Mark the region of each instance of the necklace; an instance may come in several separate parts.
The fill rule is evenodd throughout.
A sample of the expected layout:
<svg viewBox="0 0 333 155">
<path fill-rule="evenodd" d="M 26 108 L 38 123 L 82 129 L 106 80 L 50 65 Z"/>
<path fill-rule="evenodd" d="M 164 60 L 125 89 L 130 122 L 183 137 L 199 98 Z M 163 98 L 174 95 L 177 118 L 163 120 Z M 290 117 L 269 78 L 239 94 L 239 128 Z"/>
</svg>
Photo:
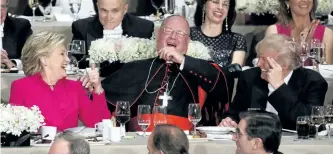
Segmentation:
<svg viewBox="0 0 333 155">
<path fill-rule="evenodd" d="M 147 90 L 148 84 L 148 82 L 150 75 L 153 64 L 157 58 L 156 58 L 152 61 L 149 71 L 145 84 L 145 91 L 150 94 L 153 94 L 160 90 L 164 87 L 167 86 L 168 88 L 169 79 L 169 77 L 166 83 L 162 86 L 154 91 L 149 91 Z M 180 74 L 179 72 L 175 79 L 169 92 L 167 87 L 166 89 L 166 93 L 169 94 L 172 90 L 174 87 L 175 83 L 178 78 Z"/>
</svg>

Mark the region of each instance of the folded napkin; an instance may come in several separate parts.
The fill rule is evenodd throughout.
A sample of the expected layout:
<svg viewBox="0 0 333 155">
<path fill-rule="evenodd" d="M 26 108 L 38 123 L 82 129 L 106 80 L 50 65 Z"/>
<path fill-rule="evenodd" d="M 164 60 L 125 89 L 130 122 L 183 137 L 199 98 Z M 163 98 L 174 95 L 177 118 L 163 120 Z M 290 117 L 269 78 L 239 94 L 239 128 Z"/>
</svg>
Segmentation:
<svg viewBox="0 0 333 155">
<path fill-rule="evenodd" d="M 322 76 L 326 78 L 333 78 L 333 65 L 319 65 L 319 71 Z"/>
</svg>

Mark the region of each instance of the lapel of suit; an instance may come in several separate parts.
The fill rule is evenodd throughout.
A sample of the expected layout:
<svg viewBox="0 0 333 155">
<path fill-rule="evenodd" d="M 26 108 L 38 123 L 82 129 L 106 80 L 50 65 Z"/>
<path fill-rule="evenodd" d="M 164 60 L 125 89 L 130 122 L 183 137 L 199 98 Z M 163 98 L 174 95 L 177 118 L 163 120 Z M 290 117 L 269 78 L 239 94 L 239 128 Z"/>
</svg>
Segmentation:
<svg viewBox="0 0 333 155">
<path fill-rule="evenodd" d="M 300 78 L 303 77 L 303 73 L 305 72 L 301 71 L 305 69 L 301 67 L 300 67 L 294 70 L 292 75 L 288 83 L 288 86 L 292 91 L 293 92 L 298 95 L 301 91 L 302 85 L 304 78 Z"/>
<path fill-rule="evenodd" d="M 15 30 L 15 26 L 13 24 L 11 19 L 12 17 L 7 16 L 5 21 L 4 30 L 3 28 L 4 34 L 4 36 L 2 41 L 3 49 L 5 49 L 7 51 L 9 58 L 11 58 L 16 57 L 17 53 L 16 54 L 17 50 L 16 48 L 17 46 L 17 41 L 15 41 L 15 33 L 14 35 Z"/>
<path fill-rule="evenodd" d="M 86 49 L 89 49 L 90 46 L 92 41 L 97 40 L 95 39 L 99 39 L 103 37 L 103 29 L 104 29 L 100 22 L 97 15 L 96 17 L 95 15 L 95 17 L 92 21 L 89 27 L 88 26 L 87 35 L 87 46 L 88 48 Z"/>
<path fill-rule="evenodd" d="M 268 86 L 268 82 L 262 79 L 261 79 L 260 75 L 260 71 L 259 74 L 255 79 L 255 81 L 253 81 L 252 92 L 251 97 L 251 103 L 250 108 L 261 108 L 259 109 L 264 110 L 266 107 L 266 105 L 268 97 L 268 91 L 269 93 Z"/>
<path fill-rule="evenodd" d="M 131 20 L 128 18 L 130 18 L 128 14 L 125 14 L 122 22 L 123 35 L 126 35 L 131 36 L 133 35 L 129 32 L 131 24 Z"/>
</svg>

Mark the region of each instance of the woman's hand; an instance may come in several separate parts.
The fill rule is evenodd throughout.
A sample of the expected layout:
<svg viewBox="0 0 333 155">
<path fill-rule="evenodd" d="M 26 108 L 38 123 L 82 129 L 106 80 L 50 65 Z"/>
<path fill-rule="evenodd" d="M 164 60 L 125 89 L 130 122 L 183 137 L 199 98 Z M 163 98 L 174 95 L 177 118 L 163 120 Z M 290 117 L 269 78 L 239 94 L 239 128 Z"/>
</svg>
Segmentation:
<svg viewBox="0 0 333 155">
<path fill-rule="evenodd" d="M 81 76 L 79 80 L 82 82 L 82 86 L 89 90 L 89 92 L 95 91 L 94 92 L 98 94 L 99 94 L 103 92 L 103 88 L 102 87 L 100 78 L 99 73 L 96 69 L 95 71 L 95 67 L 93 64 L 91 67 L 91 71 L 88 72 L 86 76 L 82 77 Z"/>
</svg>

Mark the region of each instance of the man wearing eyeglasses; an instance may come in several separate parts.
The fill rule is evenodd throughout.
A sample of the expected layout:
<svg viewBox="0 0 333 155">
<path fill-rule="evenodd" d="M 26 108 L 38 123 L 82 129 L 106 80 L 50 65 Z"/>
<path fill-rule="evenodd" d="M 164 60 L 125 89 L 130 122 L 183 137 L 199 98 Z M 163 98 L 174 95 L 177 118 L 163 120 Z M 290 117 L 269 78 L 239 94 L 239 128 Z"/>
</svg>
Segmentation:
<svg viewBox="0 0 333 155">
<path fill-rule="evenodd" d="M 146 60 L 131 62 L 126 64 L 119 70 L 102 81 L 102 84 L 106 94 L 110 111 L 114 113 L 116 101 L 129 101 L 131 105 L 131 117 L 135 119 L 129 122 L 129 131 L 133 131 L 140 130 L 136 122 L 137 105 L 150 105 L 151 107 L 159 105 L 167 108 L 167 123 L 175 125 L 185 130 L 189 130 L 192 126 L 188 119 L 188 105 L 191 103 L 199 103 L 202 108 L 205 98 L 206 93 L 219 99 L 224 104 L 228 102 L 228 94 L 226 85 L 228 73 L 223 71 L 219 68 L 216 68 L 212 62 L 205 60 L 194 58 L 186 55 L 190 40 L 189 35 L 189 25 L 185 18 L 180 16 L 172 16 L 165 19 L 162 24 L 156 35 L 157 49 L 158 57 Z M 148 130 L 152 130 L 152 124 Z M 163 104 L 167 101 L 167 104 Z"/>
<path fill-rule="evenodd" d="M 16 66 L 16 64 L 19 60 L 12 61 L 9 59 L 20 59 L 21 55 L 21 51 L 27 39 L 32 33 L 31 26 L 29 21 L 25 19 L 11 17 L 7 15 L 8 4 L 7 0 L 1 0 L 1 8 L 0 37 L 2 37 L 2 40 L 0 48 L 2 48 L 1 51 L 1 63 L 2 67 L 5 67 L 9 69 Z"/>
<path fill-rule="evenodd" d="M 238 125 L 234 134 L 233 135 L 233 139 L 236 143 L 237 148 L 236 151 L 237 154 L 282 154 L 278 151 L 281 140 L 282 132 L 282 125 L 279 118 L 276 114 L 270 112 L 262 111 L 250 111 L 248 112 L 244 112 L 239 115 L 241 119 Z"/>
</svg>

